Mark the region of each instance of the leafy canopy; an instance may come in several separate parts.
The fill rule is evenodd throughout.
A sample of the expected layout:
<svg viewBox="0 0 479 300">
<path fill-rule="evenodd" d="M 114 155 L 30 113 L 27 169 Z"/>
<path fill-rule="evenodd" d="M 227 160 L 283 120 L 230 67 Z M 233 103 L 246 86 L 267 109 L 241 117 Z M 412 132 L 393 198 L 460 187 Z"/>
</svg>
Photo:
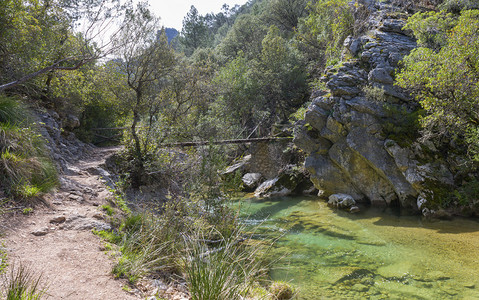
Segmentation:
<svg viewBox="0 0 479 300">
<path fill-rule="evenodd" d="M 478 144 L 479 140 L 478 132 L 479 124 L 479 10 L 465 10 L 455 21 L 451 15 L 446 15 L 442 12 L 421 13 L 412 18 L 408 27 L 414 30 L 420 41 L 432 48 L 420 47 L 414 50 L 404 60 L 404 68 L 399 74 L 397 78 L 399 85 L 412 91 L 416 98 L 429 114 L 422 121 L 427 136 L 444 136 L 452 134 L 466 135 L 466 142 L 475 158 L 479 160 Z M 433 31 L 433 35 L 427 35 L 428 31 Z M 436 46 L 443 44 L 441 48 L 437 50 Z"/>
</svg>

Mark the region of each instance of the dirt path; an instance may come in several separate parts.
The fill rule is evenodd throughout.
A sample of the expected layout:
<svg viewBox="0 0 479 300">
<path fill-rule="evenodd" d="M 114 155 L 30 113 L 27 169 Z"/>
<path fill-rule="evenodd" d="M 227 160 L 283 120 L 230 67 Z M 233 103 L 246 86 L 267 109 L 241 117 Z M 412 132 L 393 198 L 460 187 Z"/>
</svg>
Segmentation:
<svg viewBox="0 0 479 300">
<path fill-rule="evenodd" d="M 52 209 L 36 208 L 33 215 L 27 217 L 23 216 L 12 217 L 9 221 L 10 225 L 4 243 L 8 251 L 9 262 L 27 264 L 37 272 L 42 272 L 44 280 L 49 284 L 48 293 L 51 299 L 114 300 L 130 299 L 142 299 L 139 294 L 129 293 L 122 289 L 126 282 L 112 278 L 111 273 L 113 262 L 104 250 L 102 241 L 91 232 L 93 228 L 104 229 L 109 227 L 100 208 L 101 205 L 107 203 L 106 199 L 110 194 L 101 177 L 103 170 L 99 167 L 104 161 L 107 156 L 117 150 L 116 148 L 97 148 L 88 158 L 69 167 L 69 174 L 62 177 L 62 188 L 51 197 Z"/>
</svg>

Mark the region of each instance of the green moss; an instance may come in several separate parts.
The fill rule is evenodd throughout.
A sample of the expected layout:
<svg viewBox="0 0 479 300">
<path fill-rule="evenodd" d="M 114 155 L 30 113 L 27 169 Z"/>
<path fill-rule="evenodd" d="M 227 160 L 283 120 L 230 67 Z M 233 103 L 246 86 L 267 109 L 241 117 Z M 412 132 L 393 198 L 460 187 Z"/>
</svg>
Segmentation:
<svg viewBox="0 0 479 300">
<path fill-rule="evenodd" d="M 448 208 L 452 206 L 454 202 L 453 194 L 450 187 L 431 180 L 427 179 L 423 185 L 427 201 L 427 206 L 429 209 Z"/>
</svg>

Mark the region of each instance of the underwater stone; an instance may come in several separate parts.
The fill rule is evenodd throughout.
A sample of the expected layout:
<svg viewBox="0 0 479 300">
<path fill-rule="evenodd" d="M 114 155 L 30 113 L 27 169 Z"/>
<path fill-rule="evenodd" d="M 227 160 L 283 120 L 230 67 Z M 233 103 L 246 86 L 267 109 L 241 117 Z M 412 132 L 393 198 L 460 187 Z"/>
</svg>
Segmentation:
<svg viewBox="0 0 479 300">
<path fill-rule="evenodd" d="M 354 206 L 356 203 L 352 196 L 345 194 L 334 194 L 330 196 L 329 197 L 328 205 L 331 205 L 337 207 L 344 208 L 348 208 Z"/>
</svg>

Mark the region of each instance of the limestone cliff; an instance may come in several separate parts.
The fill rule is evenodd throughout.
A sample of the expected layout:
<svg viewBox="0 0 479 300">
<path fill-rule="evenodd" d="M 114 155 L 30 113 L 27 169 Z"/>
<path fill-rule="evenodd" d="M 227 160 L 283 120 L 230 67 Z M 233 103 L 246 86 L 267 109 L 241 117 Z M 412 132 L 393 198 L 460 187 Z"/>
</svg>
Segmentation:
<svg viewBox="0 0 479 300">
<path fill-rule="evenodd" d="M 357 201 L 369 202 L 373 205 L 397 205 L 427 214 L 437 200 L 439 190 L 452 190 L 460 157 L 438 151 L 432 143 L 417 143 L 417 127 L 415 122 L 419 109 L 418 105 L 405 91 L 394 85 L 395 80 L 394 76 L 402 58 L 416 47 L 416 42 L 410 33 L 403 30 L 408 15 L 396 9 L 386 1 L 370 1 L 369 9 L 370 13 L 368 31 L 361 36 L 347 38 L 344 44 L 343 61 L 338 65 L 328 68 L 322 80 L 327 88 L 312 94 L 312 102 L 305 114 L 304 120 L 298 122 L 295 132 L 295 144 L 307 153 L 305 166 L 311 175 L 311 180 L 325 197 L 335 193 L 349 194 Z"/>
</svg>

